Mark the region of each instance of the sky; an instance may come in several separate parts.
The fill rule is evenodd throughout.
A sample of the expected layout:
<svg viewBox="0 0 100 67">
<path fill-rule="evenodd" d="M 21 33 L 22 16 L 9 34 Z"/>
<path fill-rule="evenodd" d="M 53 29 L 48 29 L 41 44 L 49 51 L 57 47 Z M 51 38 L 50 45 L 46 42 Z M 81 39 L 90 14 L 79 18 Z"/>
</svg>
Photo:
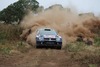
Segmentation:
<svg viewBox="0 0 100 67">
<path fill-rule="evenodd" d="M 44 8 L 47 8 L 52 5 L 56 4 L 60 4 L 64 7 L 69 7 L 74 9 L 78 11 L 79 12 L 83 12 L 84 13 L 88 12 L 92 12 L 96 14 L 100 14 L 100 0 L 36 0 L 39 2 L 40 6 L 44 6 Z M 0 10 L 4 9 L 5 8 L 12 3 L 16 2 L 17 1 L 19 0 L 0 0 Z"/>
<path fill-rule="evenodd" d="M 9 5 L 19 0 L 0 0 L 0 11 L 7 7 Z"/>
</svg>

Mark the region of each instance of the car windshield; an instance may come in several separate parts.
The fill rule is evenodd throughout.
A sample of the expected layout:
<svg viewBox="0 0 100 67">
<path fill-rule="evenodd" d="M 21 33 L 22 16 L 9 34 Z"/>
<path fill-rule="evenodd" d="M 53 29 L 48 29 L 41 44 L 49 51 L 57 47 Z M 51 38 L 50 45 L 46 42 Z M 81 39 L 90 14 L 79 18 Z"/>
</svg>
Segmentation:
<svg viewBox="0 0 100 67">
<path fill-rule="evenodd" d="M 54 31 L 40 31 L 40 33 L 38 34 L 43 35 L 56 35 L 58 34 Z"/>
</svg>

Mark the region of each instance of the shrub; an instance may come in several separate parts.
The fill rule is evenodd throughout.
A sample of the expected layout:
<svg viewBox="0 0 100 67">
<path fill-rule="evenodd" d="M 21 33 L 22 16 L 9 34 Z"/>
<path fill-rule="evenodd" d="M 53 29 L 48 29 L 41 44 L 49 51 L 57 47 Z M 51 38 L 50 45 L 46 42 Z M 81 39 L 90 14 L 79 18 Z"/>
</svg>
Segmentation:
<svg viewBox="0 0 100 67">
<path fill-rule="evenodd" d="M 0 51 L 4 54 L 9 54 L 11 50 L 11 48 L 7 47 L 2 47 L 1 49 L 0 47 Z"/>
<path fill-rule="evenodd" d="M 21 33 L 21 28 L 17 25 L 12 25 L 0 24 L 0 42 L 2 42 L 4 40 L 10 40 L 15 41 L 13 40 L 17 40 L 21 37 L 19 37 Z"/>
<path fill-rule="evenodd" d="M 100 46 L 100 37 L 95 37 L 94 42 L 97 47 Z"/>
<path fill-rule="evenodd" d="M 85 46 L 83 42 L 78 42 L 74 43 L 71 43 L 66 45 L 64 49 L 70 52 L 78 52 L 84 50 L 84 46 Z"/>
</svg>

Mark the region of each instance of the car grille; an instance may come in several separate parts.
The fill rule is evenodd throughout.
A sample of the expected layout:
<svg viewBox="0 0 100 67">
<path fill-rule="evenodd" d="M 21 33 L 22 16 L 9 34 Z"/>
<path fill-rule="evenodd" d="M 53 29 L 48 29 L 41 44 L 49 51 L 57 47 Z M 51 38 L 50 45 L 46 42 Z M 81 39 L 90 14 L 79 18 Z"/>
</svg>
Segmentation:
<svg viewBox="0 0 100 67">
<path fill-rule="evenodd" d="M 44 38 L 45 41 L 49 41 L 49 38 Z"/>
<path fill-rule="evenodd" d="M 45 41 L 44 44 L 52 45 L 57 43 L 54 41 L 49 42 L 51 41 Z"/>
<path fill-rule="evenodd" d="M 51 40 L 56 40 L 56 38 L 51 38 Z"/>
<path fill-rule="evenodd" d="M 56 38 L 44 38 L 44 41 L 50 41 L 48 40 L 55 41 L 56 41 Z"/>
</svg>

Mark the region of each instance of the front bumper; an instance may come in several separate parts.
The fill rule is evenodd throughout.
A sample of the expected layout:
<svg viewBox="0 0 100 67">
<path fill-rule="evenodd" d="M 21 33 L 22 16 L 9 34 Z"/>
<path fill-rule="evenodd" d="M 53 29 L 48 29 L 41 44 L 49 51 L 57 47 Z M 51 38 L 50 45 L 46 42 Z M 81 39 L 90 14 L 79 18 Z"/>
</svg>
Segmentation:
<svg viewBox="0 0 100 67">
<path fill-rule="evenodd" d="M 50 41 L 36 41 L 36 47 L 46 47 L 50 48 L 48 47 L 52 48 L 56 48 L 56 47 L 60 49 L 62 46 L 62 42 Z"/>
</svg>

